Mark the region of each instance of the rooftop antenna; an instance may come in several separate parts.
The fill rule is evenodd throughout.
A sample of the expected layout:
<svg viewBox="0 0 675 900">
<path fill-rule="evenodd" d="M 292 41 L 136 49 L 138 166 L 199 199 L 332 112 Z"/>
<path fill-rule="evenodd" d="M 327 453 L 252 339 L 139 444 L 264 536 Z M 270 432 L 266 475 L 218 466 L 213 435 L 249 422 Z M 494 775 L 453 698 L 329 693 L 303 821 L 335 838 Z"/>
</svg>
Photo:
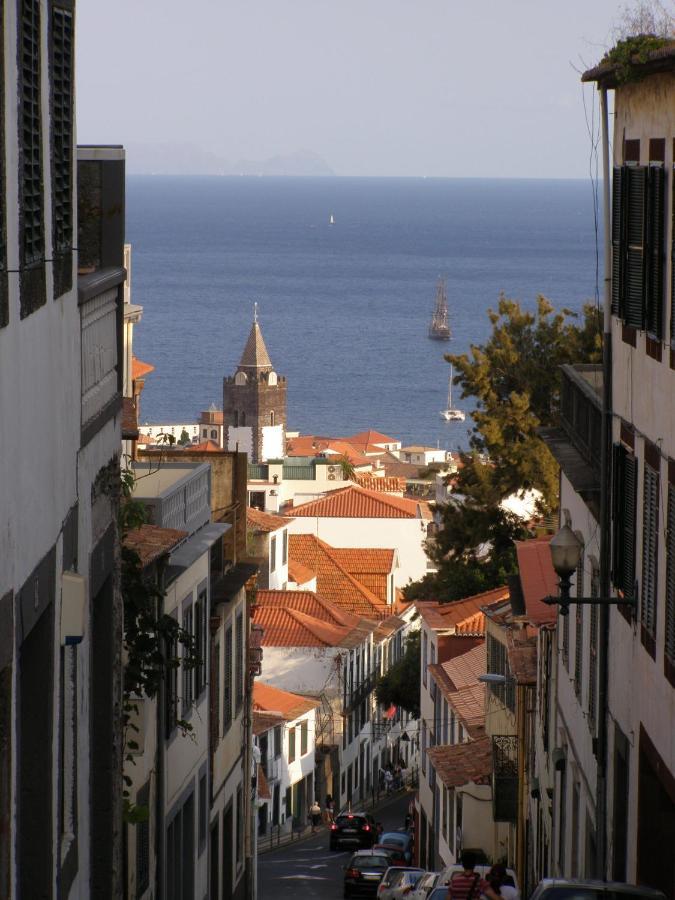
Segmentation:
<svg viewBox="0 0 675 900">
<path fill-rule="evenodd" d="M 257 324 L 258 320 L 258 303 L 254 301 L 254 323 Z"/>
</svg>

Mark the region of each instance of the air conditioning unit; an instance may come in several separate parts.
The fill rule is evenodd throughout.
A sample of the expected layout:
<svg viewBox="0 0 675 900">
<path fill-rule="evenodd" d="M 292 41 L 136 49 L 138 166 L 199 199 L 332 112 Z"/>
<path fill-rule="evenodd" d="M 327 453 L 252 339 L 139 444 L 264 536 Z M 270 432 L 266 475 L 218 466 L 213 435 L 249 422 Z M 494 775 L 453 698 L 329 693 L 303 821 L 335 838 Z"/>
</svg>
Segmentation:
<svg viewBox="0 0 675 900">
<path fill-rule="evenodd" d="M 334 477 L 337 473 L 339 467 L 335 465 L 329 465 L 327 468 L 328 474 L 330 478 L 331 474 Z"/>
<path fill-rule="evenodd" d="M 336 480 L 336 475 L 332 473 L 329 473 L 327 477 L 328 480 Z"/>
</svg>

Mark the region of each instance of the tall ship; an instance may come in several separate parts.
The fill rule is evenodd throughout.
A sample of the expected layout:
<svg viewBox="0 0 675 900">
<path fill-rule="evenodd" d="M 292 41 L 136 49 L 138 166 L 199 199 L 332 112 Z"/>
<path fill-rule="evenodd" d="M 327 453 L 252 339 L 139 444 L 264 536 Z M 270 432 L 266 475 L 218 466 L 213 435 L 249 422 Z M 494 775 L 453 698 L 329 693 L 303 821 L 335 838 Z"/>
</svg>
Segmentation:
<svg viewBox="0 0 675 900">
<path fill-rule="evenodd" d="M 448 318 L 448 304 L 447 297 L 446 282 L 444 278 L 439 277 L 437 285 L 436 294 L 435 306 L 430 325 L 428 335 L 431 339 L 448 341 L 451 336 Z"/>
</svg>

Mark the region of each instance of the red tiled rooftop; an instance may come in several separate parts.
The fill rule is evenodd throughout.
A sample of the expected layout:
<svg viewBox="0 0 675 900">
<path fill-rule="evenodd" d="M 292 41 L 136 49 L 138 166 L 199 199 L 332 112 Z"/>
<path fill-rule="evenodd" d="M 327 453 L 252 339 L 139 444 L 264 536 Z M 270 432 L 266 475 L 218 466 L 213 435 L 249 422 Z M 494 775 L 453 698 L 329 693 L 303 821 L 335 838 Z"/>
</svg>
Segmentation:
<svg viewBox="0 0 675 900">
<path fill-rule="evenodd" d="M 285 518 L 261 511 L 252 507 L 247 507 L 246 515 L 247 525 L 250 531 L 267 532 L 272 532 L 288 525 L 290 520 Z"/>
<path fill-rule="evenodd" d="M 263 627 L 262 647 L 337 647 L 350 648 L 359 644 L 365 639 L 365 635 L 361 629 L 337 626 L 294 609 L 266 606 L 255 608 L 255 624 Z"/>
<path fill-rule="evenodd" d="M 490 737 L 482 736 L 475 740 L 455 745 L 442 745 L 431 748 L 427 751 L 428 756 L 431 761 L 438 776 L 446 787 L 459 787 L 472 782 L 476 784 L 490 784 L 492 772 L 492 742 Z"/>
<path fill-rule="evenodd" d="M 151 372 L 156 368 L 152 365 L 144 362 L 132 355 L 132 380 L 140 379 Z"/>
<path fill-rule="evenodd" d="M 551 535 L 535 539 L 515 542 L 521 584 L 527 617 L 536 625 L 554 623 L 557 618 L 557 608 L 541 602 L 545 596 L 558 594 L 558 579 L 552 564 L 550 552 Z"/>
<path fill-rule="evenodd" d="M 256 595 L 256 603 L 258 607 L 268 607 L 294 609 L 318 619 L 336 625 L 346 627 L 355 627 L 361 622 L 360 617 L 344 609 L 340 608 L 325 598 L 312 591 L 298 590 L 257 590 Z"/>
<path fill-rule="evenodd" d="M 388 436 L 375 430 L 370 429 L 366 431 L 360 432 L 350 436 L 347 436 L 346 440 L 356 443 L 363 444 L 385 444 L 400 443 L 397 439 Z"/>
<path fill-rule="evenodd" d="M 389 574 L 393 571 L 395 556 L 395 550 L 391 549 L 369 548 L 339 548 L 331 547 L 331 552 L 336 560 L 351 574 L 355 576 L 365 573 Z"/>
<path fill-rule="evenodd" d="M 440 603 L 436 601 L 417 601 L 417 608 L 424 622 L 431 628 L 435 630 L 466 635 L 485 635 L 485 617 L 482 609 L 509 598 L 509 592 L 507 587 L 500 587 L 465 599 L 446 603 Z"/>
<path fill-rule="evenodd" d="M 145 524 L 128 532 L 124 538 L 123 543 L 125 547 L 136 552 L 140 558 L 143 568 L 160 557 L 169 553 L 184 540 L 188 537 L 188 533 L 180 530 L 163 528 L 149 524 Z"/>
<path fill-rule="evenodd" d="M 283 690 L 256 679 L 253 686 L 253 704 L 254 716 L 258 713 L 275 714 L 290 722 L 321 705 L 319 700 Z"/>
<path fill-rule="evenodd" d="M 281 724 L 285 723 L 284 717 L 280 713 L 267 712 L 253 708 L 252 717 L 252 726 L 253 734 L 257 736 Z"/>
<path fill-rule="evenodd" d="M 478 684 L 477 677 L 487 671 L 487 658 L 486 645 L 483 643 L 461 655 L 455 657 L 442 664 L 442 668 L 451 680 L 457 690 L 468 686 Z"/>
<path fill-rule="evenodd" d="M 209 439 L 204 442 L 197 444 L 191 444 L 187 446 L 187 449 L 195 451 L 206 452 L 220 452 L 222 449 L 217 442 Z"/>
<path fill-rule="evenodd" d="M 316 578 L 316 573 L 306 566 L 296 560 L 288 559 L 288 576 L 290 581 L 300 585 L 306 584 Z"/>
<path fill-rule="evenodd" d="M 387 518 L 412 519 L 421 518 L 418 502 L 392 496 L 361 488 L 353 483 L 323 497 L 292 508 L 292 514 L 295 518 L 299 516 L 349 518 Z"/>
<path fill-rule="evenodd" d="M 355 483 L 362 487 L 377 492 L 397 494 L 403 494 L 406 489 L 406 479 L 401 477 L 391 476 L 383 476 L 379 477 L 375 475 L 365 474 L 357 474 L 354 479 Z"/>
</svg>

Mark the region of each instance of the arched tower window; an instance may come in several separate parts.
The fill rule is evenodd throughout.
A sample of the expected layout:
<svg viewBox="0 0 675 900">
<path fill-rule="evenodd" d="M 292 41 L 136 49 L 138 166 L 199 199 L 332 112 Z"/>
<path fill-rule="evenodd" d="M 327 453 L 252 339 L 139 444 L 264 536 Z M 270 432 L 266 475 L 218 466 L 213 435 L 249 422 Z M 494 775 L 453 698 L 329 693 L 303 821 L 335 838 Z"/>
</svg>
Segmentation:
<svg viewBox="0 0 675 900">
<path fill-rule="evenodd" d="M 278 382 L 278 377 L 275 371 L 271 371 L 268 375 L 267 380 L 269 386 L 277 386 Z"/>
<path fill-rule="evenodd" d="M 217 439 L 217 430 L 213 429 L 211 431 L 211 438 L 213 439 Z"/>
<path fill-rule="evenodd" d="M 275 412 L 272 410 L 270 413 L 270 425 L 273 426 L 275 425 Z"/>
<path fill-rule="evenodd" d="M 235 410 L 234 415 L 234 428 L 239 427 L 239 412 Z"/>
<path fill-rule="evenodd" d="M 241 411 L 241 427 L 245 427 L 246 423 L 246 415 L 245 411 Z"/>
</svg>

